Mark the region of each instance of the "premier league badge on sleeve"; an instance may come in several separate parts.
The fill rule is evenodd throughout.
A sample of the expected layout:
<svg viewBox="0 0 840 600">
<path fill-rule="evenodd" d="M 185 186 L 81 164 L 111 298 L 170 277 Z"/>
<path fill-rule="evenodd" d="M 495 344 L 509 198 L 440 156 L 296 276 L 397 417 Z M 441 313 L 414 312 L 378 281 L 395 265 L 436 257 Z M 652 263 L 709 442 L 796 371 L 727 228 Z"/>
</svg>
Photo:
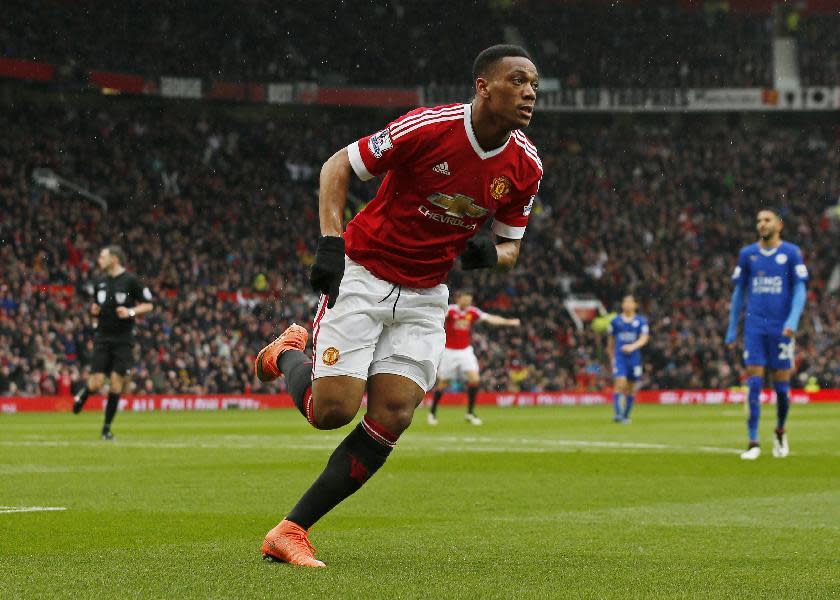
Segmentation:
<svg viewBox="0 0 840 600">
<path fill-rule="evenodd" d="M 369 149 L 376 158 L 380 158 L 384 153 L 393 148 L 393 143 L 388 129 L 384 129 L 379 132 L 371 136 L 368 143 Z"/>
</svg>

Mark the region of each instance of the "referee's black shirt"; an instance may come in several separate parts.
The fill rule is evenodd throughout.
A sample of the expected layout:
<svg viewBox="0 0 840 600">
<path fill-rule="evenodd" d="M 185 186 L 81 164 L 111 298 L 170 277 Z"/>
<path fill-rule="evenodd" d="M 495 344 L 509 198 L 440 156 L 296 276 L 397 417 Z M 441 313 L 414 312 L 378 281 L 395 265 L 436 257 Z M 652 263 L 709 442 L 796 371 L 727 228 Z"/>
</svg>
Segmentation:
<svg viewBox="0 0 840 600">
<path fill-rule="evenodd" d="M 115 277 L 106 276 L 95 280 L 87 289 L 92 294 L 93 300 L 100 308 L 95 338 L 104 341 L 131 341 L 133 337 L 134 318 L 119 319 L 116 311 L 119 306 L 123 306 L 129 309 L 141 303 L 152 301 L 152 295 L 148 287 L 144 286 L 136 274 L 126 271 Z"/>
</svg>

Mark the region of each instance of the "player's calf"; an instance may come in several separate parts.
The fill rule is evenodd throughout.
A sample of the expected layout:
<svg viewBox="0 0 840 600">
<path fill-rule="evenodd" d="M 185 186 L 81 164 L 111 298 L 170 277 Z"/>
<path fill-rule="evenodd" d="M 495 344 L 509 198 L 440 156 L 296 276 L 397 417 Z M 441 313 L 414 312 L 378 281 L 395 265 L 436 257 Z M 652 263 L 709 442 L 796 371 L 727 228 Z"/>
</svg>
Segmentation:
<svg viewBox="0 0 840 600">
<path fill-rule="evenodd" d="M 362 420 L 334 451 L 322 473 L 288 515 L 287 520 L 306 530 L 312 527 L 317 521 L 338 504 L 361 488 L 384 464 L 394 447 L 399 436 L 374 420 L 368 414 Z"/>
</svg>

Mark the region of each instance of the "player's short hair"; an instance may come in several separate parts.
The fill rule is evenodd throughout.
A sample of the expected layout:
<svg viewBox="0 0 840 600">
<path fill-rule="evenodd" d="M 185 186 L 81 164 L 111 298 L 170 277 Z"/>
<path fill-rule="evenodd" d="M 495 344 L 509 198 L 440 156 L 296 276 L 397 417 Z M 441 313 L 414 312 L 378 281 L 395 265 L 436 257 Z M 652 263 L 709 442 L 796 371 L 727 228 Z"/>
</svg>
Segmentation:
<svg viewBox="0 0 840 600">
<path fill-rule="evenodd" d="M 479 77 L 485 75 L 490 67 L 500 60 L 506 57 L 523 57 L 534 62 L 530 54 L 523 48 L 519 46 L 510 44 L 499 44 L 487 48 L 478 54 L 473 64 L 472 74 L 474 82 Z"/>
<path fill-rule="evenodd" d="M 464 288 L 457 291 L 455 295 L 457 297 L 461 296 L 466 295 L 474 296 L 474 293 L 472 289 L 468 288 Z"/>
<path fill-rule="evenodd" d="M 120 246 L 116 245 L 110 245 L 103 248 L 106 250 L 112 255 L 117 257 L 121 265 L 125 265 L 126 261 L 126 256 L 124 250 Z"/>
<path fill-rule="evenodd" d="M 780 221 L 784 221 L 781 210 L 775 207 L 771 206 L 762 206 L 759 210 L 757 214 L 761 212 L 770 212 L 774 214 Z"/>
</svg>

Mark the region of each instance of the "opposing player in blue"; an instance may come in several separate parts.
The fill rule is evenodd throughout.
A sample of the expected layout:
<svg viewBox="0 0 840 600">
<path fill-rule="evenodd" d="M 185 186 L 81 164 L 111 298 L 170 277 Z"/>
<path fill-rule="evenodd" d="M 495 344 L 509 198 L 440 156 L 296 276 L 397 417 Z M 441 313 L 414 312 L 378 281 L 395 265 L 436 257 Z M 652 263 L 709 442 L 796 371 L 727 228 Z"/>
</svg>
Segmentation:
<svg viewBox="0 0 840 600">
<path fill-rule="evenodd" d="M 635 297 L 630 293 L 623 297 L 621 306 L 622 312 L 610 321 L 609 328 L 608 354 L 613 359 L 613 373 L 615 380 L 613 401 L 614 405 L 614 422 L 629 423 L 638 383 L 643 371 L 641 355 L 641 349 L 649 342 L 650 336 L 649 325 L 646 318 L 637 314 L 638 306 Z M 622 397 L 625 403 L 622 408 Z"/>
<path fill-rule="evenodd" d="M 789 410 L 790 380 L 794 363 L 795 335 L 806 301 L 806 285 L 808 273 L 798 246 L 781 240 L 780 234 L 783 227 L 782 216 L 777 209 L 764 208 L 757 213 L 758 242 L 741 249 L 737 265 L 731 278 L 734 284 L 726 344 L 733 348 L 738 332 L 738 324 L 741 311 L 746 306 L 744 322 L 744 358 L 747 369 L 749 415 L 747 424 L 749 440 L 748 449 L 740 455 L 743 460 L 756 460 L 761 454 L 758 431 L 760 412 L 760 399 L 765 368 L 774 386 L 777 402 L 777 425 L 775 429 L 773 457 L 783 458 L 788 456 L 789 449 L 785 426 Z"/>
</svg>

